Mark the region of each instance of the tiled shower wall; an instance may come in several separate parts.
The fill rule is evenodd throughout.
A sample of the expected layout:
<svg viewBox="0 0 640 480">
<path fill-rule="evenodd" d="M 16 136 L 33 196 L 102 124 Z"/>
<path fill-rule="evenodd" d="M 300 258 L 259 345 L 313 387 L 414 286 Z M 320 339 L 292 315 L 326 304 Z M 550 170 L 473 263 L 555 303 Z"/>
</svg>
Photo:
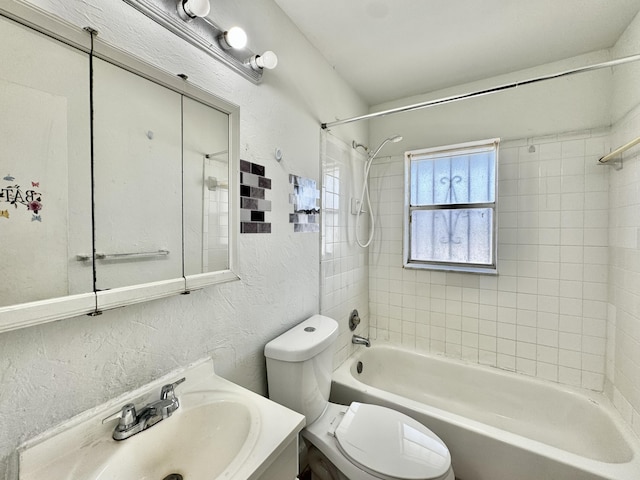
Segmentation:
<svg viewBox="0 0 640 480">
<path fill-rule="evenodd" d="M 640 436 L 640 173 L 640 145 L 627 151 L 623 157 L 623 170 L 609 172 L 610 189 L 609 236 L 610 249 L 609 320 L 607 354 L 607 378 L 606 391 L 625 420 L 632 426 L 636 433 Z M 612 147 L 616 148 L 640 136 L 640 104 L 614 126 L 612 133 Z"/>
<path fill-rule="evenodd" d="M 366 157 L 329 133 L 323 131 L 321 142 L 322 179 L 321 194 L 321 313 L 338 321 L 340 334 L 334 360 L 336 366 L 350 355 L 354 347 L 351 343 L 351 334 L 369 335 L 369 305 L 368 301 L 369 273 L 367 261 L 367 250 L 358 246 L 355 240 L 355 227 L 356 217 L 350 213 L 350 202 L 352 197 L 359 197 L 362 184 L 363 169 Z M 357 309 L 362 320 L 355 332 L 351 332 L 348 327 L 349 315 L 353 309 Z M 368 223 L 365 216 L 361 221 L 361 238 L 365 236 Z"/>
<path fill-rule="evenodd" d="M 371 170 L 371 187 L 378 228 L 370 253 L 370 284 L 371 336 L 419 350 L 446 355 L 571 385 L 601 390 L 604 384 L 607 322 L 608 251 L 607 247 L 608 167 L 598 165 L 596 160 L 609 150 L 609 132 L 603 130 L 557 135 L 502 143 L 499 150 L 498 239 L 498 276 L 402 269 L 403 207 L 404 170 L 402 157 L 376 159 Z"/>
<path fill-rule="evenodd" d="M 216 159 L 209 159 L 205 158 L 204 163 L 205 179 L 203 191 L 203 237 L 202 272 L 228 269 L 229 230 L 228 219 L 229 204 L 228 167 L 228 160 L 222 162 Z"/>
</svg>

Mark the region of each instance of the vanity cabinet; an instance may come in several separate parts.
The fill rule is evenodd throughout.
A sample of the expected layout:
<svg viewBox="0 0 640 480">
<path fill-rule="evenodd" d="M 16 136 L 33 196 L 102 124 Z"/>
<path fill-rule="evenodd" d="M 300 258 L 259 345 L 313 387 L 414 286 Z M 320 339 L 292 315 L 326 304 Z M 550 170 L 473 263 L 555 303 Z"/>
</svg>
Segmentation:
<svg viewBox="0 0 640 480">
<path fill-rule="evenodd" d="M 271 480 L 295 480 L 298 470 L 298 438 L 305 421 L 303 416 L 215 374 L 212 358 L 205 358 L 169 373 L 141 387 L 79 414 L 26 442 L 18 448 L 20 480 L 97 480 L 107 478 L 170 478 L 172 473 L 178 473 L 186 479 Z M 122 410 L 123 405 L 134 404 L 138 409 L 158 400 L 158 394 L 164 385 L 173 384 L 183 378 L 187 380 L 176 384 L 175 392 L 181 404 L 171 416 L 119 442 L 112 438 L 117 419 L 113 414 Z"/>
<path fill-rule="evenodd" d="M 260 475 L 257 480 L 296 480 L 298 473 L 298 438 L 296 437 L 290 442 L 268 468 L 265 472 Z"/>
</svg>

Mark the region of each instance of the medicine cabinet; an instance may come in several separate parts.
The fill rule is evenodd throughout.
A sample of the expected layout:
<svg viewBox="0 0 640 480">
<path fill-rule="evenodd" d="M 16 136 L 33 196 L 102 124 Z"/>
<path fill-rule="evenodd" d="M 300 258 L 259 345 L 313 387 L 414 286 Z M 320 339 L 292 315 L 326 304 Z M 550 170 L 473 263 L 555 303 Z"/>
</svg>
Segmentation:
<svg viewBox="0 0 640 480">
<path fill-rule="evenodd" d="M 0 259 L 0 332 L 83 314 L 97 314 L 103 310 L 180 293 L 237 278 L 233 271 L 236 260 L 236 219 L 239 108 L 192 85 L 182 76 L 167 74 L 101 42 L 97 36 L 70 26 L 19 1 L 0 9 L 0 111 Z"/>
</svg>

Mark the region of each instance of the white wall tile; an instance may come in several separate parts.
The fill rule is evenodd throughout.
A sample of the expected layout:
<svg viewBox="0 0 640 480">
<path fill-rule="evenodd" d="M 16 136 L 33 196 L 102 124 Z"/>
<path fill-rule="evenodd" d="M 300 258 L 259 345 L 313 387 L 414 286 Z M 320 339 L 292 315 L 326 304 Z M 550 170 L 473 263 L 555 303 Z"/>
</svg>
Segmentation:
<svg viewBox="0 0 640 480">
<path fill-rule="evenodd" d="M 558 364 L 554 363 L 537 362 L 536 367 L 536 376 L 539 378 L 545 379 L 556 383 L 559 379 L 558 373 L 559 369 Z"/>
<path fill-rule="evenodd" d="M 372 295 L 380 296 L 385 289 L 391 308 L 402 299 L 405 312 L 398 317 L 415 323 L 416 348 L 453 356 L 575 386 L 603 387 L 605 365 L 608 264 L 608 169 L 589 166 L 608 145 L 608 130 L 547 136 L 533 154 L 528 152 L 528 141 L 510 142 L 500 150 L 498 218 L 500 227 L 498 240 L 499 276 L 404 270 L 399 266 L 402 259 L 402 204 L 380 219 L 381 239 L 370 254 L 370 267 L 373 277 L 386 276 L 386 282 L 376 283 Z M 401 156 L 387 159 L 387 170 L 392 165 L 396 175 L 390 178 L 383 168 L 372 170 L 374 185 L 385 184 L 383 191 L 371 191 L 375 202 L 392 203 L 394 195 L 403 196 L 403 162 Z M 371 316 L 397 315 L 392 308 L 385 314 L 372 310 Z M 387 257 L 378 254 L 381 244 L 389 248 Z M 425 312 L 428 316 L 410 315 L 407 309 Z M 393 334 L 398 326 L 392 323 L 388 327 Z M 409 272 L 410 278 L 402 279 L 402 271 Z M 376 267 L 393 267 L 382 271 Z"/>
<path fill-rule="evenodd" d="M 640 194 L 638 188 L 640 177 L 639 155 L 637 149 L 633 149 L 623 156 L 624 167 L 621 171 L 609 170 L 608 212 L 609 216 L 608 231 L 609 248 L 608 253 L 609 265 L 608 272 L 603 272 L 605 255 L 600 250 L 593 253 L 594 262 L 599 264 L 599 269 L 591 269 L 585 275 L 590 283 L 592 278 L 606 278 L 610 285 L 610 296 L 606 314 L 607 326 L 603 327 L 603 323 L 592 321 L 585 323 L 585 331 L 600 337 L 604 327 L 607 333 L 606 356 L 606 380 L 612 384 L 612 398 L 614 405 L 636 432 L 640 431 L 637 420 L 640 409 L 640 370 L 638 334 L 640 326 L 640 266 L 637 260 L 640 256 L 638 241 Z M 637 137 L 640 130 L 640 106 L 636 106 L 612 128 L 612 142 L 613 149 Z M 582 351 L 598 355 L 604 346 L 596 340 L 587 338 Z M 596 294 L 594 286 L 589 283 L 588 290 Z M 599 309 L 596 317 L 601 321 L 603 312 Z M 598 241 L 602 243 L 602 235 Z"/>
<path fill-rule="evenodd" d="M 355 232 L 355 217 L 348 212 L 349 197 L 356 196 L 355 185 L 361 185 L 362 175 L 360 167 L 366 158 L 339 139 L 329 134 L 323 136 L 323 144 L 321 150 L 325 154 L 321 157 L 323 169 L 321 192 L 322 223 L 321 234 L 321 285 L 320 312 L 337 320 L 340 326 L 340 333 L 333 364 L 338 364 L 352 353 L 355 347 L 350 341 L 351 335 L 347 327 L 349 315 L 354 308 L 358 310 L 361 322 L 354 333 L 366 336 L 375 331 L 375 336 L 388 337 L 391 328 L 394 332 L 403 330 L 401 320 L 397 318 L 389 319 L 391 298 L 390 287 L 394 283 L 389 281 L 379 264 L 376 275 L 370 275 L 368 261 L 368 257 L 353 239 Z M 370 329 L 370 305 L 377 313 L 374 320 L 375 328 Z M 369 288 L 375 283 L 375 295 L 370 295 Z M 338 214 L 327 214 L 332 209 L 339 210 Z M 375 298 L 375 302 L 369 302 L 370 297 Z M 402 290 L 398 294 L 402 300 Z"/>
</svg>

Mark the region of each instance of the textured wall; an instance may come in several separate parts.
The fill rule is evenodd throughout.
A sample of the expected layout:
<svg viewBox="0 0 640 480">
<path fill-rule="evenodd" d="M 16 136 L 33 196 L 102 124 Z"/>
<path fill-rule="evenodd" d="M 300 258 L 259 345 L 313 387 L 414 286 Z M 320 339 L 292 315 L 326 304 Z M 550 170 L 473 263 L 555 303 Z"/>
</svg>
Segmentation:
<svg viewBox="0 0 640 480">
<path fill-rule="evenodd" d="M 97 317 L 78 317 L 0 335 L 0 479 L 17 479 L 16 445 L 80 412 L 145 383 L 174 368 L 207 355 L 213 355 L 218 373 L 256 392 L 267 392 L 262 349 L 267 341 L 319 309 L 319 234 L 294 234 L 290 219 L 288 174 L 293 173 L 319 181 L 319 122 L 364 113 L 367 107 L 299 33 L 271 0 L 214 1 L 212 17 L 226 25 L 236 22 L 247 30 L 252 51 L 275 50 L 281 60 L 276 70 L 265 74 L 264 82 L 257 87 L 157 25 L 119 0 L 93 1 L 36 0 L 32 3 L 80 27 L 92 25 L 103 39 L 170 72 L 188 74 L 191 82 L 241 107 L 241 158 L 264 165 L 273 181 L 271 223 L 271 235 L 241 235 L 239 242 L 239 281 L 180 296 L 114 310 Z M 365 125 L 342 127 L 338 133 L 346 139 L 366 137 Z M 272 158 L 276 146 L 282 149 L 285 156 L 280 164 Z"/>
</svg>

